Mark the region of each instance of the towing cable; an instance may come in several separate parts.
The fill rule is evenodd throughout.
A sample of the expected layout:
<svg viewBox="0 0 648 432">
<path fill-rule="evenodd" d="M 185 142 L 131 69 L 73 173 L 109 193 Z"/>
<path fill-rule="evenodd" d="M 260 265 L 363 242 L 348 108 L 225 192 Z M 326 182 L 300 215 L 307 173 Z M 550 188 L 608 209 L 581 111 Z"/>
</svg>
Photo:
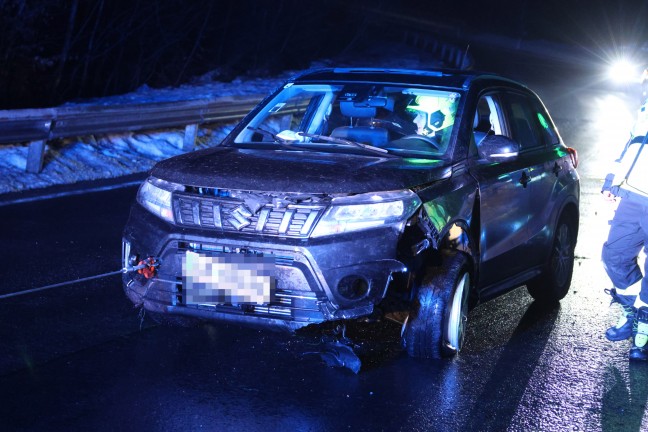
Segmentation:
<svg viewBox="0 0 648 432">
<path fill-rule="evenodd" d="M 133 266 L 110 272 L 69 281 L 58 283 L 36 288 L 0 295 L 0 300 L 3 299 L 42 291 L 67 285 L 79 283 L 123 273 L 130 271 L 136 271 L 148 279 L 153 277 L 157 268 L 160 264 L 160 260 L 153 257 L 148 258 L 140 261 L 137 266 Z"/>
</svg>

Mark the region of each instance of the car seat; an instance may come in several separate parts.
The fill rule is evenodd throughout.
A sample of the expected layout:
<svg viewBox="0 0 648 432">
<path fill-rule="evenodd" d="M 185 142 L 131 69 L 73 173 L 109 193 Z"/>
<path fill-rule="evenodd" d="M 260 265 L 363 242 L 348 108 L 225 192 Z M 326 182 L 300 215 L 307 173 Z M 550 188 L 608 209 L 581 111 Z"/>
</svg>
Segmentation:
<svg viewBox="0 0 648 432">
<path fill-rule="evenodd" d="M 492 126 L 490 120 L 490 113 L 476 113 L 473 124 L 473 132 L 475 143 L 478 146 L 485 137 L 493 134 Z"/>
<path fill-rule="evenodd" d="M 344 116 L 349 118 L 349 126 L 336 127 L 331 133 L 331 137 L 336 137 L 381 147 L 389 143 L 388 130 L 382 127 L 368 126 L 358 126 L 353 124 L 354 119 L 370 119 L 376 116 L 376 107 L 364 106 L 356 106 L 353 101 L 342 101 L 340 104 L 340 111 Z"/>
</svg>

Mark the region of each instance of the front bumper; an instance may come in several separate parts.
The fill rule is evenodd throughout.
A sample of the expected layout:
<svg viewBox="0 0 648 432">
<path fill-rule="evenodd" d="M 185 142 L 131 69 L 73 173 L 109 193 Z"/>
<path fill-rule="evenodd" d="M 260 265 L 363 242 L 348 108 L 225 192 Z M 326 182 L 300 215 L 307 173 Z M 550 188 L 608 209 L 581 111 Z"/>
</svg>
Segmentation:
<svg viewBox="0 0 648 432">
<path fill-rule="evenodd" d="M 319 239 L 295 239 L 240 233 L 230 233 L 177 227 L 155 217 L 136 203 L 133 207 L 123 238 L 124 288 L 130 300 L 150 311 L 191 316 L 208 320 L 240 322 L 265 326 L 273 326 L 293 330 L 312 323 L 363 316 L 372 313 L 374 305 L 384 299 L 392 273 L 406 271 L 405 266 L 396 259 L 396 248 L 400 233 L 392 227 Z M 188 252 L 196 252 L 206 256 L 239 253 L 248 253 L 274 257 L 276 285 L 275 297 L 270 304 L 188 304 L 183 287 L 182 258 Z M 154 278 L 148 279 L 134 271 L 126 270 L 138 260 L 152 256 L 161 261 Z"/>
</svg>

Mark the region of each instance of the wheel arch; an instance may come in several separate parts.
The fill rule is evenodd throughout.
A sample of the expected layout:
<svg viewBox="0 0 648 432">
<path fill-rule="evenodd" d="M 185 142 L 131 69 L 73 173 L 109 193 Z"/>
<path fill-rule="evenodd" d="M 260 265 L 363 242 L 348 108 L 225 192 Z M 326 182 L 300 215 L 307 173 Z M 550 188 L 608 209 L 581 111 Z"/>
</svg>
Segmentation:
<svg viewBox="0 0 648 432">
<path fill-rule="evenodd" d="M 569 201 L 557 212 L 551 231 L 551 241 L 552 246 L 548 248 L 547 261 L 543 266 L 542 272 L 531 280 L 527 281 L 526 286 L 529 293 L 535 300 L 541 303 L 553 304 L 561 300 L 567 294 L 572 281 L 574 266 L 574 250 L 576 246 L 579 223 L 579 213 L 577 204 Z M 569 248 L 565 248 L 566 242 L 570 242 Z M 571 239 L 570 230 L 574 234 Z M 566 231 L 561 228 L 568 227 Z M 565 232 L 567 236 L 562 235 Z"/>
<path fill-rule="evenodd" d="M 566 217 L 570 222 L 570 224 L 574 230 L 575 235 L 577 240 L 579 228 L 579 220 L 580 216 L 579 209 L 577 202 L 571 199 L 565 199 L 561 206 L 555 206 L 558 208 L 554 213 L 548 226 L 550 234 L 547 240 L 551 245 L 556 234 L 556 230 L 561 219 Z M 547 247 L 547 257 L 550 252 L 550 247 Z"/>
<path fill-rule="evenodd" d="M 576 203 L 572 201 L 567 201 L 562 207 L 560 211 L 554 221 L 554 230 L 562 217 L 567 217 L 570 221 L 574 229 L 576 237 L 578 236 L 580 215 L 579 208 Z"/>
</svg>

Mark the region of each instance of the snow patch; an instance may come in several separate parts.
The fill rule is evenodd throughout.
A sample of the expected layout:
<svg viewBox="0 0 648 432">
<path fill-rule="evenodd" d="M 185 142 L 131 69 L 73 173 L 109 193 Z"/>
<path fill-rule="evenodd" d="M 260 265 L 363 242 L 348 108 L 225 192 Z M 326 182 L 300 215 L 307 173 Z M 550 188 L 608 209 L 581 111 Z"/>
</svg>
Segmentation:
<svg viewBox="0 0 648 432">
<path fill-rule="evenodd" d="M 168 129 L 151 132 L 131 132 L 53 140 L 46 147 L 42 173 L 29 173 L 25 171 L 28 151 L 28 145 L 0 145 L 0 194 L 82 181 L 109 178 L 148 171 L 157 162 L 183 152 L 184 129 Z M 191 83 L 172 88 L 153 89 L 145 84 L 130 94 L 67 103 L 63 106 L 77 106 L 135 104 L 189 100 L 215 99 L 229 96 L 262 95 L 270 94 L 292 76 L 296 75 L 301 71 L 286 71 L 275 77 L 240 77 L 228 82 L 216 82 L 212 80 L 226 74 L 222 71 L 215 71 L 194 79 Z M 381 44 L 363 54 L 350 53 L 335 60 L 323 60 L 311 63 L 311 68 L 326 67 L 371 67 L 425 69 L 437 68 L 439 64 L 431 55 L 399 44 Z M 208 128 L 200 128 L 195 149 L 217 146 L 234 127 L 235 122 Z"/>
</svg>

